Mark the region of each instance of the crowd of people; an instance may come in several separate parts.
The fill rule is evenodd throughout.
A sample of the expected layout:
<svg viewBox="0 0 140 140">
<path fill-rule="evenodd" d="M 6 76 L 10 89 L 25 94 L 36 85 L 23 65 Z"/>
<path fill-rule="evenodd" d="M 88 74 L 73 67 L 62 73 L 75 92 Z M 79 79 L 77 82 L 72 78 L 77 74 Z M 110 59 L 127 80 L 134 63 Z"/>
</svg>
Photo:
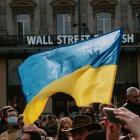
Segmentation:
<svg viewBox="0 0 140 140">
<path fill-rule="evenodd" d="M 22 114 L 18 114 L 17 110 L 11 106 L 5 106 L 1 109 L 0 114 L 0 140 L 97 140 L 95 139 L 102 140 L 140 140 L 140 117 L 139 119 L 140 113 L 140 90 L 134 87 L 127 88 L 126 94 L 127 100 L 125 104 L 121 108 L 117 108 L 112 104 L 109 105 L 105 104 L 99 104 L 99 112 L 97 115 L 94 111 L 94 108 L 90 105 L 84 106 L 79 114 L 75 116 L 61 114 L 59 118 L 52 114 L 46 115 L 41 114 L 37 121 L 32 124 L 24 124 L 24 117 Z M 104 107 L 114 108 L 115 119 L 116 118 L 123 122 L 122 124 L 117 123 L 113 123 L 105 116 Z"/>
</svg>

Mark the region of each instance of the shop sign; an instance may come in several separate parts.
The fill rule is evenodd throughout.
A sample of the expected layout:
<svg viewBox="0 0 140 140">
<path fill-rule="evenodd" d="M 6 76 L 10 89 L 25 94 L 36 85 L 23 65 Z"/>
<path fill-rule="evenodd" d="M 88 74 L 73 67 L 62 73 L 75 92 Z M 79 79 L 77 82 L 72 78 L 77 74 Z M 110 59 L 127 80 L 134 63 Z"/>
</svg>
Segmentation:
<svg viewBox="0 0 140 140">
<path fill-rule="evenodd" d="M 30 45 L 61 45 L 70 44 L 77 43 L 79 39 L 79 36 L 77 35 L 57 35 L 55 38 L 54 35 L 41 35 L 43 36 L 39 35 L 37 36 L 33 35 L 29 35 L 31 36 L 27 36 L 27 44 Z M 134 43 L 134 34 L 123 34 L 122 41 L 123 44 L 126 44 L 124 43 L 129 44 Z M 89 39 L 91 37 L 96 37 L 100 35 L 81 35 L 81 41 L 83 41 Z"/>
</svg>

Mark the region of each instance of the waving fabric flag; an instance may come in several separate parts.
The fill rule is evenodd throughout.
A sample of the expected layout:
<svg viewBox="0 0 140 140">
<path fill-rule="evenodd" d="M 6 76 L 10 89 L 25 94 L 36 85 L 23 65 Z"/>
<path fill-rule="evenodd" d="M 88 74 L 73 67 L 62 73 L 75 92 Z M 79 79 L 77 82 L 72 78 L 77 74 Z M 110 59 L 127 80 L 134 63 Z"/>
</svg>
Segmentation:
<svg viewBox="0 0 140 140">
<path fill-rule="evenodd" d="M 20 65 L 18 69 L 21 82 L 24 94 L 26 98 L 26 107 L 23 114 L 24 116 L 24 120 L 25 124 L 30 124 L 37 120 L 44 108 L 49 97 L 58 92 L 63 92 L 70 95 L 75 99 L 77 106 L 82 106 L 93 103 L 103 103 L 110 104 L 111 101 L 115 78 L 116 74 L 117 64 L 122 36 L 122 30 L 119 29 L 115 31 L 92 39 L 75 44 L 67 46 L 63 46 L 55 49 L 43 52 L 33 55 L 28 58 Z"/>
</svg>

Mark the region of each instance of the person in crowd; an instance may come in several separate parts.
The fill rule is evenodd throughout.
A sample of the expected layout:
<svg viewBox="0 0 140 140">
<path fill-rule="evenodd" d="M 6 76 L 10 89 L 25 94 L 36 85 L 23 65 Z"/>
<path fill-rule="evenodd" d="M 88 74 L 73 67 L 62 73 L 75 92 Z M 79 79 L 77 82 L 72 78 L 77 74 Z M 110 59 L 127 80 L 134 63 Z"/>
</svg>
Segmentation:
<svg viewBox="0 0 140 140">
<path fill-rule="evenodd" d="M 48 124 L 46 126 L 45 130 L 47 134 L 49 137 L 53 137 L 53 138 L 57 137 L 58 134 L 57 123 L 55 119 L 55 116 L 53 115 L 48 115 Z"/>
<path fill-rule="evenodd" d="M 86 115 L 90 117 L 91 117 L 92 121 L 94 122 L 98 122 L 98 120 L 96 116 L 92 107 L 90 106 L 92 105 L 86 105 L 88 106 L 84 106 L 81 111 L 81 115 Z"/>
<path fill-rule="evenodd" d="M 102 128 L 98 123 L 94 122 L 92 122 L 92 120 L 89 116 L 85 115 L 78 115 L 74 117 L 73 123 L 71 128 L 66 129 L 62 129 L 62 131 L 66 133 L 68 136 L 69 140 L 71 139 L 74 140 L 85 140 L 86 136 L 87 138 L 88 133 L 94 130 L 102 130 Z"/>
<path fill-rule="evenodd" d="M 124 107 L 136 114 L 140 116 L 140 93 L 139 89 L 138 89 L 135 87 L 129 87 L 126 92 L 127 101 L 126 102 L 123 106 Z M 122 131 L 124 135 L 126 135 L 130 133 L 130 131 L 124 127 L 122 127 Z"/>
<path fill-rule="evenodd" d="M 0 111 L 0 115 L 1 119 L 0 124 L 0 134 L 5 131 L 7 130 L 8 124 L 6 120 L 5 121 L 6 115 L 6 111 L 11 108 L 14 108 L 11 106 L 4 106 Z"/>
<path fill-rule="evenodd" d="M 8 124 L 8 126 L 7 130 L 0 135 L 0 139 L 1 138 L 3 137 L 8 139 L 11 140 L 15 140 L 17 138 L 17 134 L 19 129 L 17 124 L 18 118 L 18 114 L 16 110 L 12 108 L 11 108 L 7 110 L 6 113 L 5 119 Z"/>
<path fill-rule="evenodd" d="M 46 120 L 45 115 L 41 114 L 39 118 L 38 119 L 35 124 L 37 125 L 37 127 L 42 129 L 45 130 L 45 126 L 44 125 Z"/>
<path fill-rule="evenodd" d="M 55 113 L 54 116 L 57 126 L 57 133 L 59 131 L 60 123 L 60 121 L 57 117 Z M 58 136 L 58 135 L 57 134 L 57 136 Z"/>
<path fill-rule="evenodd" d="M 62 111 L 59 115 L 59 120 L 64 117 L 65 117 L 65 113 L 63 112 Z"/>
<path fill-rule="evenodd" d="M 68 140 L 67 135 L 62 131 L 60 130 L 64 129 L 68 129 L 72 127 L 72 120 L 68 117 L 64 117 L 60 119 L 60 123 L 58 136 L 57 140 Z"/>
<path fill-rule="evenodd" d="M 36 131 L 25 131 L 22 136 L 21 139 L 22 140 L 41 140 L 41 138 L 40 134 Z"/>
<path fill-rule="evenodd" d="M 138 89 L 135 87 L 129 87 L 126 92 L 127 100 L 127 102 L 122 106 L 124 107 L 136 114 L 140 116 L 140 93 L 139 89 Z"/>
<path fill-rule="evenodd" d="M 39 128 L 38 127 L 38 131 L 41 136 L 41 140 L 46 140 L 47 136 L 47 134 L 43 129 Z"/>
<path fill-rule="evenodd" d="M 98 118 L 99 122 L 103 121 L 105 116 L 103 109 L 105 107 L 115 108 L 115 106 L 111 103 L 110 105 L 106 104 L 100 104 L 99 107 L 99 111 L 100 111 L 98 115 Z"/>
<path fill-rule="evenodd" d="M 38 127 L 34 124 L 25 124 L 23 127 L 23 132 L 28 131 L 38 131 Z"/>
<path fill-rule="evenodd" d="M 17 140 L 21 140 L 21 137 L 23 133 L 24 122 L 23 121 L 23 114 L 20 114 L 18 117 L 18 122 L 19 130 L 17 134 Z"/>
<path fill-rule="evenodd" d="M 100 124 L 104 130 L 106 129 L 105 126 L 106 128 L 105 123 L 105 119 L 104 121 L 105 114 L 103 110 L 104 107 L 116 108 L 115 107 L 113 104 L 107 105 L 109 104 L 101 104 L 100 103 L 99 108 L 100 113 L 98 115 L 98 119 Z"/>
<path fill-rule="evenodd" d="M 30 131 L 35 131 L 39 133 L 41 137 L 41 140 L 50 140 L 54 139 L 51 137 L 47 137 L 47 134 L 43 129 L 39 128 L 34 124 L 26 124 L 25 126 L 24 124 L 23 131 L 23 132 Z"/>
</svg>

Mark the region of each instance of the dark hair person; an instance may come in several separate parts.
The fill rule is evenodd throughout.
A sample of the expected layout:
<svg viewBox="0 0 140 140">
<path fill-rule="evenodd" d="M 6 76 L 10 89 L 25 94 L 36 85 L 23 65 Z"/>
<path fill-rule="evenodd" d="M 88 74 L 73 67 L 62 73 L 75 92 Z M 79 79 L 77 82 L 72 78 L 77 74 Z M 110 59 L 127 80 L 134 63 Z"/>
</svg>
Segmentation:
<svg viewBox="0 0 140 140">
<path fill-rule="evenodd" d="M 22 140 L 41 140 L 41 138 L 40 134 L 36 131 L 25 131 L 22 136 L 21 139 Z"/>
</svg>

